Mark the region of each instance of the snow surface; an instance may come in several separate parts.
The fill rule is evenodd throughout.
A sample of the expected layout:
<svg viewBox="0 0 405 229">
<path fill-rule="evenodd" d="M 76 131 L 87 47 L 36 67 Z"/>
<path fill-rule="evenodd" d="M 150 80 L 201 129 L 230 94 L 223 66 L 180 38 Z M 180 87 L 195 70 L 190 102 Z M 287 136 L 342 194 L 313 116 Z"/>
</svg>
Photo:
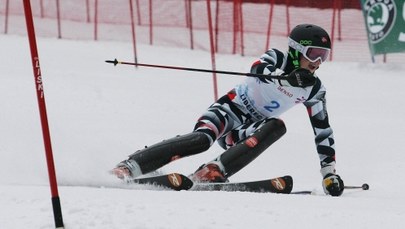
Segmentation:
<svg viewBox="0 0 405 229">
<path fill-rule="evenodd" d="M 370 191 L 348 190 L 340 197 L 325 196 L 322 191 L 318 157 L 314 145 L 313 133 L 303 106 L 297 106 L 281 117 L 287 125 L 287 134 L 242 171 L 232 177 L 232 181 L 252 180 L 287 175 L 294 176 L 294 190 L 313 190 L 316 195 L 294 195 L 251 193 L 164 191 L 152 187 L 138 186 L 126 187 L 106 172 L 136 150 L 176 135 L 190 132 L 197 118 L 213 102 L 212 75 L 203 73 L 109 65 L 104 60 L 116 58 L 125 61 L 133 61 L 131 43 L 57 40 L 49 38 L 37 38 L 54 156 L 65 228 L 233 228 L 328 228 L 403 228 L 405 198 L 403 194 L 405 166 L 404 128 L 405 66 L 398 64 L 387 64 L 327 62 L 317 72 L 328 89 L 328 106 L 331 124 L 335 132 L 337 156 L 337 170 L 347 185 L 370 184 Z M 0 110 L 0 229 L 38 228 L 54 228 L 51 198 L 34 81 L 27 38 L 13 35 L 0 35 Z M 210 55 L 205 52 L 144 45 L 139 45 L 139 62 L 200 68 L 211 68 Z M 205 153 L 176 161 L 162 168 L 159 172 L 174 172 L 191 173 L 201 164 L 216 157 L 222 150 L 216 144 Z M 246 72 L 256 57 L 217 55 L 217 69 Z M 239 76 L 218 75 L 219 94 L 222 95 L 244 78 Z"/>
</svg>

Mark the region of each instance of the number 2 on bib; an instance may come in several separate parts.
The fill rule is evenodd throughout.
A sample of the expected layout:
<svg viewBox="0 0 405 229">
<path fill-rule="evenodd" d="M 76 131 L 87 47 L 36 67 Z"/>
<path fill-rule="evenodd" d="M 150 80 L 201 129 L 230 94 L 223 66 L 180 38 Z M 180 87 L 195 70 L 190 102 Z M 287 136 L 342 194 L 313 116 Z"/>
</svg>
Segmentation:
<svg viewBox="0 0 405 229">
<path fill-rule="evenodd" d="M 280 107 L 280 104 L 276 101 L 271 101 L 271 105 L 264 106 L 264 108 L 270 112 L 273 112 L 275 108 L 276 109 Z"/>
</svg>

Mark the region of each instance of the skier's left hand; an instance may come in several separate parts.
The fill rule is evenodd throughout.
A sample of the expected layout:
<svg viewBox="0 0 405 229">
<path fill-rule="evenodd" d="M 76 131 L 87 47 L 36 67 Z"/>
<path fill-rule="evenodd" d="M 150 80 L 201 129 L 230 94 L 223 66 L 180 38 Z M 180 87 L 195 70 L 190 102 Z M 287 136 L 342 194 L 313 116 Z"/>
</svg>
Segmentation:
<svg viewBox="0 0 405 229">
<path fill-rule="evenodd" d="M 325 193 L 330 195 L 333 196 L 341 196 L 344 190 L 344 183 L 340 176 L 336 174 L 328 173 L 324 178 L 322 183 L 323 187 Z"/>
</svg>

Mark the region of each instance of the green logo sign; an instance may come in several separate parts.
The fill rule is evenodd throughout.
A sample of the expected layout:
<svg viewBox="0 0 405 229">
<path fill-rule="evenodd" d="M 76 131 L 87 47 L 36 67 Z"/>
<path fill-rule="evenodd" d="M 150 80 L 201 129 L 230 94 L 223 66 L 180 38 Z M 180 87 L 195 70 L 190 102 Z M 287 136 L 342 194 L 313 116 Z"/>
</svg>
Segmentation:
<svg viewBox="0 0 405 229">
<path fill-rule="evenodd" d="M 370 42 L 375 43 L 380 41 L 387 35 L 394 25 L 394 23 L 397 12 L 395 5 L 395 3 L 391 0 L 378 1 L 374 0 L 369 0 L 364 4 L 364 8 L 367 13 L 367 25 L 369 33 Z"/>
<path fill-rule="evenodd" d="M 405 52 L 405 0 L 361 0 L 362 4 L 364 18 L 367 31 L 370 50 L 372 55 L 400 52 Z"/>
</svg>

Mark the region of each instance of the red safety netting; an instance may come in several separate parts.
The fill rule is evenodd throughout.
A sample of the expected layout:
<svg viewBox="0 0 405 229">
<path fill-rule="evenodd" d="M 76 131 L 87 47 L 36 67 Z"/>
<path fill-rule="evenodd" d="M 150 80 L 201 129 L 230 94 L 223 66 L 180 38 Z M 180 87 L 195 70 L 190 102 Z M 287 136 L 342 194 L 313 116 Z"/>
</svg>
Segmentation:
<svg viewBox="0 0 405 229">
<path fill-rule="evenodd" d="M 123 0 L 119 1 L 103 0 L 32 0 L 33 13 L 36 18 L 37 36 L 43 36 L 76 39 L 112 40 L 129 41 L 146 44 L 161 45 L 166 45 L 175 47 L 210 50 L 207 1 L 210 1 L 211 10 L 214 47 L 217 53 L 226 53 L 257 56 L 271 46 L 283 50 L 287 50 L 287 34 L 296 24 L 305 23 L 312 23 L 322 26 L 330 33 L 333 43 L 333 51 L 331 57 L 333 61 L 371 61 L 366 34 L 364 21 L 358 0 L 331 0 L 325 1 L 307 0 L 303 1 L 291 0 L 141 0 Z M 4 33 L 17 34 L 25 34 L 25 25 L 23 19 L 23 9 L 21 1 L 3 0 L 0 4 L 0 27 Z M 389 54 L 388 61 L 397 61 L 403 59 L 403 54 Z M 383 56 L 378 56 L 376 60 L 381 60 Z"/>
</svg>

